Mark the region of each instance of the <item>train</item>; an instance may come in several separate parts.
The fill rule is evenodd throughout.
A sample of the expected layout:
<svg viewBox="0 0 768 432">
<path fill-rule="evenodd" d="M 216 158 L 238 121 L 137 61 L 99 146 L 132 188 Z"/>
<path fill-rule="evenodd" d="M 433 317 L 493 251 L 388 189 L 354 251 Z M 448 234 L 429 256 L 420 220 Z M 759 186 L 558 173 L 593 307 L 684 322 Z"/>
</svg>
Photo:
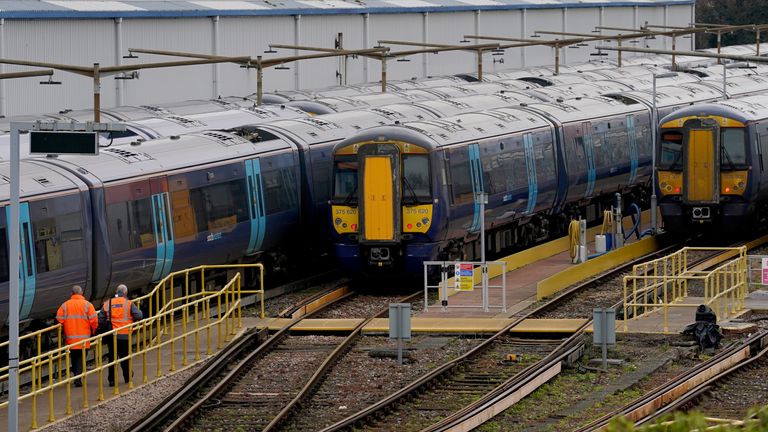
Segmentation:
<svg viewBox="0 0 768 432">
<path fill-rule="evenodd" d="M 122 282 L 136 295 L 169 272 L 203 262 L 217 263 L 264 259 L 270 271 L 287 271 L 294 256 L 319 255 L 338 233 L 332 213 L 340 205 L 352 208 L 351 199 L 335 190 L 343 184 L 333 150 L 342 142 L 366 130 L 381 131 L 383 126 L 418 135 L 418 124 L 440 136 L 484 136 L 485 130 L 511 132 L 530 122 L 537 127 L 523 142 L 522 153 L 539 162 L 535 186 L 492 195 L 494 212 L 504 210 L 490 228 L 502 237 L 491 247 L 499 249 L 560 232 L 566 218 L 585 208 L 591 214 L 608 204 L 602 199 L 607 190 L 625 189 L 644 201 L 643 183 L 647 180 L 648 93 L 640 91 L 611 93 L 608 98 L 591 96 L 634 87 L 601 83 L 582 77 L 552 78 L 566 84 L 560 89 L 549 85 L 550 94 L 534 94 L 518 88 L 502 92 L 444 99 L 435 91 L 433 100 L 404 100 L 394 104 L 351 104 L 345 111 L 313 117 L 287 105 L 254 108 L 266 112 L 259 120 L 245 118 L 244 123 L 197 125 L 197 129 L 149 127 L 172 122 L 171 116 L 191 117 L 224 111 L 244 111 L 252 108 L 253 100 L 245 98 L 180 103 L 165 107 L 128 107 L 105 110 L 104 117 L 139 124 L 158 133 L 145 139 L 135 130 L 136 136 L 103 137 L 113 144 L 94 157 L 25 158 L 22 163 L 22 284 L 21 325 L 32 329 L 48 323 L 56 307 L 69 296 L 66 287 L 79 283 L 97 307 Z M 435 241 L 450 256 L 465 256 L 470 244 L 450 237 L 459 232 L 474 207 L 461 196 L 456 207 L 433 208 L 430 227 L 450 229 Z M 661 89 L 658 100 L 659 114 L 665 114 L 682 105 L 699 101 L 713 101 L 724 97 L 714 86 L 696 78 L 692 82 Z M 592 146 L 591 164 L 585 174 L 574 171 L 572 178 L 560 176 L 566 167 L 561 140 L 573 137 L 591 121 L 597 133 L 579 137 Z M 621 135 L 630 140 L 629 117 L 635 132 L 632 159 L 621 168 L 623 177 L 615 182 L 614 172 L 602 159 L 600 136 Z M 0 266 L 0 320 L 7 321 L 9 268 Z M 0 239 L 5 240 L 0 263 L 7 263 L 7 189 L 0 197 L 6 212 L 0 212 Z M 423 233 L 423 221 L 416 219 L 405 241 L 414 244 L 433 232 Z M 499 157 L 507 157 L 504 149 L 518 149 L 511 160 L 513 172 L 520 168 L 519 141 L 506 147 L 499 142 Z M 421 207 L 424 197 L 413 191 L 415 180 L 406 188 L 408 206 Z M 87 119 L 90 111 L 66 112 L 42 118 Z M 444 193 L 445 178 L 430 177 L 430 191 Z M 768 90 L 767 86 L 744 81 L 750 92 Z M 0 175 L 9 178 L 9 164 L 0 162 Z M 545 152 L 537 143 L 549 133 L 549 146 Z M 465 131 L 463 115 L 478 125 Z M 608 120 L 589 117 L 604 109 Z M 348 231 L 342 239 L 361 245 Z M 583 118 L 564 118 L 573 115 L 573 105 Z M 527 82 L 521 85 L 538 90 L 539 84 Z M 490 83 L 478 83 L 475 88 L 491 89 Z M 522 196 L 529 190 L 536 193 L 534 199 Z M 604 135 L 612 125 L 617 134 Z M 206 125 L 220 130 L 203 131 Z M 573 200 L 581 194 L 588 198 Z"/>
<path fill-rule="evenodd" d="M 540 103 L 463 114 L 435 121 L 421 121 L 367 129 L 335 145 L 333 152 L 334 163 L 331 222 L 335 253 L 344 269 L 356 275 L 422 275 L 424 261 L 477 260 L 480 256 L 480 217 L 486 218 L 486 252 L 493 255 L 564 234 L 570 220 L 579 217 L 595 222 L 614 201 L 614 194 L 621 193 L 626 201 L 648 206 L 655 118 L 697 111 L 696 103 L 719 101 L 727 96 L 715 86 L 701 82 L 661 88 L 656 97 L 657 114 L 652 112 L 652 95 L 647 92 L 629 92 Z M 744 76 L 733 79 L 747 87 L 744 93 L 765 91 L 763 77 Z M 486 213 L 480 215 L 480 194 L 487 194 Z"/>
<path fill-rule="evenodd" d="M 671 232 L 684 232 L 703 231 L 713 233 L 738 233 L 766 227 L 768 213 L 768 107 L 765 96 L 752 96 L 739 99 L 692 106 L 675 112 L 661 119 L 659 127 L 659 144 L 657 156 L 657 178 L 656 187 L 664 228 Z"/>
</svg>

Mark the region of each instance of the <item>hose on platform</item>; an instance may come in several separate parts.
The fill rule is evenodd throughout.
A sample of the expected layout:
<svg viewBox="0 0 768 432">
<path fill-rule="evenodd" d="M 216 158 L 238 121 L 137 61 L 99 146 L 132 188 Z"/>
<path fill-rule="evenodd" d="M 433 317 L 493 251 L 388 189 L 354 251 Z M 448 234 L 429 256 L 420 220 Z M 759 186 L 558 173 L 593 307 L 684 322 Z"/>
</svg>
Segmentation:
<svg viewBox="0 0 768 432">
<path fill-rule="evenodd" d="M 579 248 L 579 220 L 571 220 L 568 229 L 569 238 L 570 242 L 569 252 L 571 260 L 574 260 L 578 254 Z"/>
</svg>

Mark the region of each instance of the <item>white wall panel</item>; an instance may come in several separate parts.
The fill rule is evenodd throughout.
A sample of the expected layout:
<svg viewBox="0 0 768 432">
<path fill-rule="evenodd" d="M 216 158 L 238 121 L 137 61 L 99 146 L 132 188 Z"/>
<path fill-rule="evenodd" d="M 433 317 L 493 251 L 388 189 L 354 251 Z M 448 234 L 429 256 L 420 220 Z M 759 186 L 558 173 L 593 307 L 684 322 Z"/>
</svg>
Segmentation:
<svg viewBox="0 0 768 432">
<path fill-rule="evenodd" d="M 520 11 L 500 11 L 492 13 L 482 12 L 480 19 L 480 31 L 482 35 L 520 38 L 519 28 L 521 13 Z M 501 70 L 516 68 L 520 67 L 520 48 L 505 49 L 503 56 L 494 56 L 487 53 L 484 57 L 484 70 L 491 72 Z M 474 71 L 473 65 L 468 65 L 467 71 Z M 480 41 L 480 43 L 491 43 L 494 41 Z M 504 63 L 499 63 L 500 58 L 504 60 Z M 499 42 L 504 45 L 507 42 Z M 498 63 L 493 63 L 494 59 Z"/>
<path fill-rule="evenodd" d="M 375 45 L 378 40 L 386 39 L 393 40 L 422 41 L 422 14 L 371 14 L 370 19 L 370 45 Z M 387 65 L 388 79 L 392 80 L 401 79 L 408 79 L 422 76 L 422 55 L 408 56 L 409 62 L 399 62 L 391 59 Z M 369 79 L 373 81 L 379 81 L 381 72 L 380 61 L 369 60 Z M 436 55 L 428 54 L 430 67 L 430 74 L 435 74 L 441 72 L 435 65 Z M 437 24 L 432 18 L 437 14 L 428 14 L 429 28 Z M 393 46 L 393 50 L 409 50 L 415 47 Z"/>
<path fill-rule="evenodd" d="M 475 34 L 475 12 L 453 12 L 451 13 L 433 13 L 429 15 L 429 32 L 428 41 L 434 43 L 456 45 L 463 39 L 464 34 Z M 467 51 L 449 51 L 430 56 L 430 66 L 431 74 L 452 74 L 474 70 L 477 62 L 475 52 Z"/>
<path fill-rule="evenodd" d="M 5 57 L 12 59 L 19 59 L 86 66 L 91 68 L 96 61 L 102 66 L 114 66 L 114 33 L 112 20 L 39 20 L 27 21 L 5 20 Z M 62 82 L 62 85 L 41 85 L 37 83 L 47 78 L 29 78 L 9 80 L 5 85 L 8 114 L 57 111 L 67 108 L 79 108 L 92 106 L 93 96 L 93 81 L 89 78 L 56 70 L 53 80 Z M 102 106 L 111 106 L 114 102 L 114 92 L 111 77 L 102 81 Z M 4 71 L 9 72 L 34 69 L 6 65 Z"/>
<path fill-rule="evenodd" d="M 338 32 L 343 32 L 344 49 L 361 49 L 363 38 L 363 19 L 361 15 L 304 15 L 301 20 L 301 44 L 332 48 Z M 311 88 L 332 85 L 336 82 L 336 73 L 340 68 L 340 60 L 336 58 L 311 60 L 302 64 L 302 87 Z M 350 59 L 348 63 L 348 84 L 364 81 L 362 59 L 355 60 Z"/>
<path fill-rule="evenodd" d="M 572 8 L 567 10 L 567 32 L 597 35 L 597 33 L 592 33 L 596 26 L 600 26 L 600 13 L 599 8 Z M 562 50 L 567 54 L 567 64 L 585 62 L 597 58 L 589 55 L 595 52 L 593 48 L 595 44 L 591 44 L 587 47 L 566 48 Z M 623 25 L 631 25 L 631 13 L 628 20 Z M 566 36 L 567 39 L 573 36 Z"/>
<path fill-rule="evenodd" d="M 268 54 L 263 52 L 269 48 L 270 43 L 294 45 L 294 17 L 287 17 L 222 17 L 220 23 L 220 47 L 222 55 L 233 56 L 250 56 L 255 59 L 259 54 L 265 59 L 269 58 L 291 56 L 295 54 L 293 50 L 278 49 L 276 54 Z M 245 95 L 256 92 L 256 69 L 247 70 L 233 65 L 222 65 L 220 87 L 222 95 Z M 264 88 L 265 92 L 277 89 L 289 89 L 293 87 L 295 64 L 288 64 L 289 70 L 276 70 L 270 67 L 264 71 Z"/>
<path fill-rule="evenodd" d="M 201 18 L 124 19 L 122 25 L 123 53 L 115 53 L 115 22 L 111 19 L 61 20 L 5 20 L 4 33 L 5 57 L 90 66 L 95 62 L 109 67 L 130 48 L 146 48 L 209 53 L 213 52 L 213 24 L 210 17 Z M 6 115 L 60 111 L 66 108 L 87 108 L 92 106 L 92 79 L 58 71 L 53 79 L 64 82 L 62 86 L 41 86 L 39 77 L 5 82 Z M 142 70 L 138 80 L 124 81 L 125 104 L 146 104 L 212 96 L 213 65 L 204 65 L 170 69 Z M 276 54 L 263 54 L 270 42 L 294 44 L 295 21 L 293 16 L 271 16 L 267 17 L 222 17 L 219 23 L 219 55 L 245 55 L 270 57 L 292 55 L 293 50 L 281 50 Z M 563 30 L 562 9 L 530 9 L 525 11 L 482 11 L 479 20 L 481 34 L 528 38 L 534 30 Z M 331 47 L 338 32 L 343 32 L 345 48 L 363 48 L 364 17 L 356 15 L 305 15 L 301 17 L 300 44 Z M 410 56 L 410 62 L 388 61 L 388 79 L 407 79 L 424 75 L 423 58 L 428 58 L 430 76 L 476 71 L 475 54 L 470 51 Z M 381 39 L 423 41 L 423 15 L 419 13 L 371 14 L 369 25 L 369 47 Z M 475 33 L 475 12 L 429 12 L 427 38 L 429 42 L 455 44 L 466 34 Z M 238 95 L 252 93 L 256 90 L 255 70 L 248 71 L 231 64 L 219 65 L 219 90 L 222 95 Z M 302 89 L 335 84 L 339 59 L 322 59 L 302 63 L 300 71 Z M 567 31 L 588 32 L 599 23 L 599 8 L 572 8 L 567 10 Z M 484 55 L 484 71 L 492 71 L 520 67 L 522 49 L 508 49 L 503 56 Z M 289 71 L 265 70 L 265 91 L 294 88 L 296 69 L 292 63 Z M 633 27 L 633 7 L 605 7 L 604 26 Z M 526 66 L 552 65 L 554 57 L 553 49 L 544 47 L 526 48 Z M 664 7 L 639 7 L 637 23 L 664 24 Z M 691 6 L 674 6 L 668 8 L 667 25 L 686 25 L 690 20 Z M 348 83 L 366 81 L 363 71 L 364 60 L 361 56 L 348 62 Z M 105 77 L 102 81 L 102 107 L 116 104 L 114 77 Z M 590 49 L 564 49 L 569 63 L 587 60 Z M 124 64 L 179 60 L 174 57 L 143 55 L 138 60 L 120 59 Z M 368 80 L 380 79 L 380 61 L 369 60 Z M 643 40 L 641 46 L 664 47 L 663 39 Z M 681 38 L 677 47 L 685 50 L 690 42 Z M 22 67 L 5 66 L 6 71 L 30 70 Z M 520 34 L 523 14 L 526 18 L 525 34 Z M 493 59 L 505 59 L 505 64 L 493 64 Z M 399 51 L 409 47 L 393 47 Z"/>
<path fill-rule="evenodd" d="M 152 49 L 208 53 L 212 53 L 212 24 L 209 18 L 194 18 L 192 19 L 167 19 L 163 20 L 145 19 L 123 21 L 123 43 L 125 48 L 148 48 Z M 207 65 L 178 68 L 146 70 L 140 72 L 140 79 L 127 81 L 125 87 L 125 103 L 129 105 L 164 102 L 171 100 L 184 99 L 207 98 L 211 97 L 212 66 Z M 140 59 L 125 59 L 123 64 L 179 60 L 180 58 L 149 55 L 140 55 Z M 227 68 L 237 68 L 237 65 L 222 65 L 222 71 Z"/>
<path fill-rule="evenodd" d="M 664 7 L 640 7 L 638 10 L 638 25 L 643 27 L 646 23 L 654 25 L 664 25 Z M 671 39 L 664 37 L 660 37 L 655 39 L 642 39 L 640 44 L 636 44 L 635 46 L 641 47 L 665 49 L 671 48 Z M 675 23 L 671 20 L 667 25 L 687 25 L 689 18 L 688 18 L 682 23 Z"/>
<path fill-rule="evenodd" d="M 527 33 L 526 38 L 531 36 L 535 30 L 539 30 L 562 31 L 562 13 L 560 9 L 531 9 L 527 11 Z M 554 65 L 554 49 L 547 47 L 531 47 L 529 48 L 524 48 L 526 57 L 526 62 L 527 66 L 550 65 Z"/>
</svg>

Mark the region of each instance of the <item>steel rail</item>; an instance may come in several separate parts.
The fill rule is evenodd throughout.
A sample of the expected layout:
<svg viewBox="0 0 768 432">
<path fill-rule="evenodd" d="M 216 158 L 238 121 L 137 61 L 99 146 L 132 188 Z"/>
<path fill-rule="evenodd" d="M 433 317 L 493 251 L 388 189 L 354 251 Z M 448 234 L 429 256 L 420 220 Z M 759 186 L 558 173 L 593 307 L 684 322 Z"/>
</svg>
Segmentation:
<svg viewBox="0 0 768 432">
<path fill-rule="evenodd" d="M 578 341 L 584 329 L 593 323 L 590 320 L 549 356 L 537 362 L 529 376 L 519 376 L 530 372 L 526 369 L 477 401 L 436 424 L 422 430 L 422 432 L 431 432 L 449 430 L 468 430 L 481 424 L 486 420 L 475 420 L 492 418 L 491 413 L 499 413 L 509 405 L 506 401 L 511 400 L 519 400 L 528 394 L 522 394 L 526 384 L 530 383 L 543 376 L 554 376 L 553 370 L 559 367 L 561 362 L 569 359 L 569 355 L 575 351 L 571 345 L 574 339 Z M 574 288 L 581 288 L 586 284 L 592 283 L 620 272 L 640 261 L 646 260 L 648 256 L 653 256 L 677 247 L 677 245 L 672 245 L 621 266 L 605 274 L 598 276 L 593 280 L 578 285 Z M 718 256 L 726 256 L 728 252 L 721 252 L 713 256 L 703 257 L 692 264 L 695 266 L 700 265 L 709 265 L 711 260 Z M 548 303 L 539 307 L 536 311 L 540 311 L 578 290 L 572 290 Z M 613 309 L 617 309 L 621 306 L 622 302 L 613 305 Z"/>
<path fill-rule="evenodd" d="M 602 417 L 576 430 L 575 432 L 583 432 L 601 430 L 615 417 L 624 416 L 633 421 L 640 421 L 658 411 L 658 407 L 677 399 L 690 391 L 697 385 L 697 381 L 707 382 L 711 377 L 701 376 L 713 372 L 717 375 L 723 370 L 731 369 L 731 365 L 741 363 L 754 351 L 753 346 L 762 348 L 768 344 L 768 330 L 752 335 L 740 344 L 731 344 L 716 355 L 697 367 L 687 370 L 669 382 L 658 387 L 649 393 L 637 399 L 629 404 Z"/>
<path fill-rule="evenodd" d="M 158 430 L 162 425 L 167 424 L 169 419 L 202 388 L 216 379 L 219 369 L 205 368 L 199 372 L 172 396 L 163 401 L 160 406 L 147 416 L 131 425 L 126 431 L 139 432 L 150 430 Z M 324 308 L 320 308 L 312 312 L 292 320 L 284 327 L 280 329 L 245 357 L 199 400 L 187 409 L 168 426 L 164 430 L 178 429 L 211 398 L 224 389 L 237 375 L 253 361 L 266 353 L 279 343 L 287 334 L 289 330 L 302 321 L 320 312 Z M 233 349 L 217 354 L 215 361 L 229 367 L 237 356 L 237 352 Z M 325 305 L 326 307 L 355 294 L 350 293 Z M 310 298 L 314 300 L 314 296 Z"/>
<path fill-rule="evenodd" d="M 692 388 L 684 395 L 652 414 L 636 422 L 639 425 L 658 419 L 664 415 L 678 410 L 687 404 L 692 402 L 704 394 L 720 381 L 731 375 L 741 372 L 742 370 L 751 366 L 752 364 L 765 359 L 768 352 L 768 348 L 764 348 L 748 359 L 724 371 Z"/>
<path fill-rule="evenodd" d="M 263 430 L 263 432 L 270 432 L 275 430 L 289 418 L 302 402 L 309 398 L 316 387 L 327 374 L 344 353 L 346 353 L 356 339 L 361 335 L 363 328 L 367 325 L 374 319 L 388 313 L 388 307 L 361 321 L 335 350 L 328 355 L 324 361 L 317 369 L 304 386 L 291 402 L 285 406 Z M 399 303 L 403 303 L 408 302 L 415 298 L 420 297 L 420 291 L 400 299 Z"/>
<path fill-rule="evenodd" d="M 518 318 L 503 329 L 463 355 L 446 363 L 422 376 L 403 388 L 372 405 L 336 423 L 321 430 L 321 432 L 330 432 L 351 428 L 355 425 L 363 423 L 368 419 L 387 409 L 392 405 L 427 386 L 474 356 L 478 355 L 496 339 L 507 333 L 520 324 L 523 320 L 536 315 L 554 306 L 566 298 L 600 280 L 612 277 L 631 268 L 636 264 L 650 259 L 660 254 L 666 253 L 680 246 L 680 243 L 676 243 L 617 267 L 571 287 L 546 303 Z M 552 353 L 540 361 L 515 375 L 475 403 L 461 410 L 461 414 L 456 413 L 456 417 L 467 416 L 480 405 L 495 397 L 502 399 L 510 393 L 514 393 L 523 387 L 523 382 L 527 383 L 532 381 L 525 379 L 525 375 L 533 373 L 537 376 L 541 376 L 551 369 L 557 362 L 553 359 L 562 358 L 562 352 L 567 350 L 567 341 Z M 568 340 L 575 340 L 589 323 L 580 329 Z M 702 258 L 701 262 L 711 259 L 710 256 Z M 442 421 L 436 425 L 443 425 Z"/>
</svg>

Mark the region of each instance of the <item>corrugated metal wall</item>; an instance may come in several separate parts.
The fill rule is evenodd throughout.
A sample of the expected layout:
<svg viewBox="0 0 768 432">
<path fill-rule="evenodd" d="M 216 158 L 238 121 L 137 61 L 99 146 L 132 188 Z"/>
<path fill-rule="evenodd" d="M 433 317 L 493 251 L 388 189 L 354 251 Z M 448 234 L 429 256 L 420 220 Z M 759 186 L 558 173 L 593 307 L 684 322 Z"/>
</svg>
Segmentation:
<svg viewBox="0 0 768 432">
<path fill-rule="evenodd" d="M 276 55 L 263 53 L 271 43 L 332 47 L 339 31 L 343 33 L 344 47 L 351 49 L 374 45 L 381 39 L 457 44 L 466 33 L 528 38 L 535 30 L 546 30 L 590 33 L 596 25 L 636 27 L 646 22 L 671 25 L 686 25 L 691 21 L 692 5 L 659 7 L 609 7 L 469 12 L 292 16 L 99 20 L 5 20 L 0 27 L 0 52 L 2 57 L 89 66 L 98 61 L 103 66 L 171 60 L 179 58 L 143 55 L 138 59 L 122 59 L 129 48 L 146 48 L 239 56 Z M 103 108 L 119 104 L 132 105 L 225 95 L 245 95 L 256 90 L 255 70 L 246 70 L 230 63 L 169 69 L 142 70 L 138 80 L 115 80 L 112 76 L 103 78 L 101 89 Z M 64 83 L 59 86 L 38 85 L 39 79 L 16 80 L 0 84 L 0 109 L 5 116 L 91 107 L 93 98 L 91 78 L 58 71 L 53 79 Z M 320 87 L 337 83 L 343 66 L 338 59 L 323 59 L 288 65 L 289 70 L 266 69 L 264 90 Z M 391 60 L 387 63 L 389 80 L 476 71 L 476 57 L 472 51 L 411 56 L 408 62 Z M 501 55 L 484 54 L 484 70 L 490 71 L 554 63 L 554 50 L 544 46 L 523 49 L 508 49 Z M 379 81 L 380 62 L 359 57 L 347 62 L 347 82 Z M 590 59 L 591 48 L 561 49 L 562 62 L 581 62 Z M 666 38 L 643 41 L 650 47 L 672 47 Z M 678 49 L 690 48 L 690 39 L 680 39 Z M 6 72 L 29 69 L 15 66 L 3 66 Z M 282 49 L 277 55 L 292 55 L 295 51 Z M 414 48 L 403 46 L 395 50 Z"/>
</svg>

